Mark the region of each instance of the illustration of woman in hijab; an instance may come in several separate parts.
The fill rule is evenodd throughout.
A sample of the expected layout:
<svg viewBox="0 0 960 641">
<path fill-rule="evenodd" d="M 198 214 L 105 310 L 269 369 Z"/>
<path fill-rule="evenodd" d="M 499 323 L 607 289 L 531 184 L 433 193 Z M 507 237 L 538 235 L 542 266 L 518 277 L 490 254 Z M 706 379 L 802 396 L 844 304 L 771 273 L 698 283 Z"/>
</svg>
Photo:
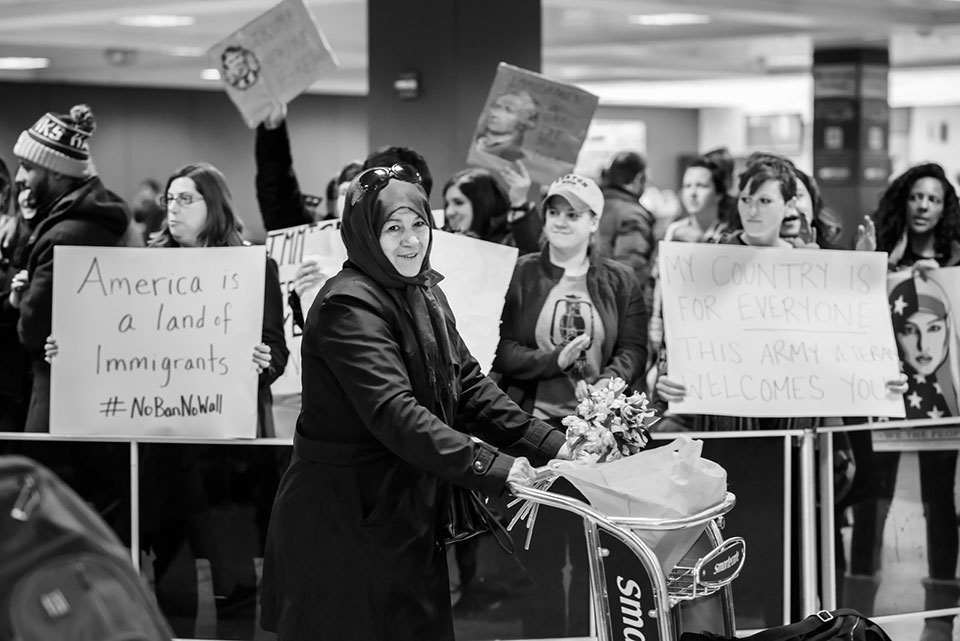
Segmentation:
<svg viewBox="0 0 960 641">
<path fill-rule="evenodd" d="M 949 301 L 943 288 L 927 275 L 918 273 L 895 286 L 889 295 L 893 325 L 904 370 L 908 378 L 908 390 L 904 397 L 907 418 L 938 418 L 957 415 L 957 387 L 956 329 L 949 312 Z"/>
<path fill-rule="evenodd" d="M 904 396 L 906 419 L 936 419 L 958 415 L 957 390 L 958 373 L 957 362 L 957 330 L 945 290 L 927 272 L 916 270 L 912 276 L 896 285 L 889 294 L 890 309 L 904 373 L 908 379 L 908 388 Z M 957 524 L 954 482 L 958 457 L 957 450 L 918 451 L 921 498 L 926 525 L 928 576 L 922 580 L 924 591 L 924 610 L 934 610 L 956 606 L 960 595 L 956 571 L 960 547 Z M 851 569 L 853 577 L 870 586 L 870 602 L 875 595 L 880 561 L 880 538 L 894 491 L 901 452 L 873 452 L 873 483 L 879 495 L 870 515 L 854 506 L 854 520 L 866 524 L 867 528 L 854 528 Z M 952 638 L 953 616 L 926 618 L 921 641 L 948 641 Z M 863 530 L 874 532 L 873 541 L 861 539 Z M 850 593 L 846 605 L 857 605 L 855 595 Z"/>
</svg>

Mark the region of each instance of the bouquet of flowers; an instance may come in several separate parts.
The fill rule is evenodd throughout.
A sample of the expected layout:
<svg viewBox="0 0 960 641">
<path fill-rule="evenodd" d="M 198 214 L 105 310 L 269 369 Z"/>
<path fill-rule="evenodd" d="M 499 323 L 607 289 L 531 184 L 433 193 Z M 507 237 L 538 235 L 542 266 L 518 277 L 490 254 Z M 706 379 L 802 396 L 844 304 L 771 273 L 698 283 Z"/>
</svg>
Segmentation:
<svg viewBox="0 0 960 641">
<path fill-rule="evenodd" d="M 645 448 L 650 438 L 649 428 L 659 420 L 654 410 L 648 407 L 648 400 L 644 394 L 634 392 L 629 397 L 624 393 L 628 385 L 622 379 L 612 378 L 603 386 L 596 387 L 579 403 L 575 414 L 561 420 L 566 429 L 566 441 L 574 462 L 557 462 L 558 467 L 565 465 L 589 465 L 609 462 L 633 455 Z M 528 533 L 525 546 L 528 550 L 539 504 L 516 498 L 508 507 L 523 503 L 512 519 L 507 529 L 512 529 L 520 520 L 526 520 Z M 554 476 L 534 484 L 535 489 L 546 491 L 558 477 Z"/>
<path fill-rule="evenodd" d="M 561 420 L 566 429 L 567 444 L 575 460 L 600 463 L 611 461 L 635 454 L 646 446 L 650 438 L 649 427 L 658 420 L 655 411 L 648 408 L 648 401 L 645 395 L 635 392 L 628 397 L 624 393 L 627 385 L 621 378 L 608 379 L 606 386 L 593 389 L 579 404 L 575 414 Z"/>
</svg>

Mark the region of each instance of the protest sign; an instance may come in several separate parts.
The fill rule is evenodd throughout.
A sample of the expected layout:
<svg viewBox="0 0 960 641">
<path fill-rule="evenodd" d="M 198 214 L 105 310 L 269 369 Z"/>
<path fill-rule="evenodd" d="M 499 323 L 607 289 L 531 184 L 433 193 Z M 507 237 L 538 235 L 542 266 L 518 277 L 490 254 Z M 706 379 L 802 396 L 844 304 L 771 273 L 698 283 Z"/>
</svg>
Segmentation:
<svg viewBox="0 0 960 641">
<path fill-rule="evenodd" d="M 553 81 L 539 74 L 500 62 L 469 148 L 467 164 L 499 170 L 517 161 L 522 162 L 535 182 L 548 184 L 561 175 L 572 172 L 598 102 L 598 97 L 574 86 Z"/>
<path fill-rule="evenodd" d="M 923 273 L 907 270 L 890 274 L 887 283 L 889 310 L 903 371 L 907 378 L 908 388 L 903 397 L 906 419 L 934 420 L 959 416 L 960 372 L 958 361 L 960 354 L 960 340 L 953 309 L 960 310 L 960 266 L 931 270 Z M 873 439 L 885 449 L 956 449 L 957 431 L 955 426 L 931 426 L 911 427 L 874 433 Z"/>
<path fill-rule="evenodd" d="M 430 265 L 445 277 L 440 285 L 456 317 L 458 330 L 466 344 L 485 372 L 489 372 L 499 340 L 499 324 L 506 293 L 518 254 L 517 249 L 460 235 L 435 230 Z M 317 260 L 325 276 L 330 277 L 338 273 L 347 256 L 341 237 L 339 221 L 326 221 L 270 232 L 267 241 L 267 252 L 279 265 L 281 286 L 286 295 L 292 288 L 297 266 L 308 256 Z M 290 358 L 284 375 L 271 386 L 275 395 L 301 392 L 301 363 L 300 354 L 301 330 L 294 325 L 288 303 L 285 312 L 285 329 Z M 308 311 L 312 300 L 301 301 L 304 317 Z"/>
<path fill-rule="evenodd" d="M 300 350 L 302 330 L 293 321 L 293 313 L 288 300 L 289 294 L 293 289 L 297 268 L 307 257 L 315 259 L 323 275 L 329 278 L 339 272 L 346 258 L 346 250 L 340 236 L 340 220 L 331 220 L 273 231 L 268 234 L 266 245 L 267 254 L 278 263 L 281 288 L 284 294 L 284 330 L 287 344 L 290 354 L 284 374 L 270 386 L 274 394 L 281 395 L 295 394 L 301 392 L 301 357 Z M 311 296 L 301 301 L 301 308 L 305 318 L 318 289 L 313 291 Z"/>
<path fill-rule="evenodd" d="M 468 236 L 435 230 L 431 265 L 445 277 L 440 285 L 456 318 L 458 331 L 485 373 L 489 373 L 500 337 L 500 320 L 506 295 L 518 256 L 517 248 L 477 239 Z"/>
<path fill-rule="evenodd" d="M 309 87 L 325 73 L 337 67 L 337 61 L 315 19 L 302 0 L 282 0 L 280 3 L 209 49 L 207 54 L 220 73 L 221 79 L 231 100 L 235 103 L 248 127 L 255 128 L 269 113 L 273 105 L 289 102 Z"/>
<path fill-rule="evenodd" d="M 745 416 L 904 416 L 902 397 L 887 391 L 886 382 L 899 378 L 897 351 L 887 306 L 885 256 L 881 253 L 808 250 L 661 242 L 659 260 L 669 376 L 687 387 L 686 399 L 669 407 L 674 412 Z"/>
<path fill-rule="evenodd" d="M 256 437 L 258 376 L 252 358 L 255 345 L 260 344 L 264 302 L 265 256 L 264 247 L 196 248 L 152 248 L 146 249 L 56 246 L 52 330 L 60 351 L 52 360 L 50 430 L 53 434 L 78 434 L 228 438 Z"/>
</svg>

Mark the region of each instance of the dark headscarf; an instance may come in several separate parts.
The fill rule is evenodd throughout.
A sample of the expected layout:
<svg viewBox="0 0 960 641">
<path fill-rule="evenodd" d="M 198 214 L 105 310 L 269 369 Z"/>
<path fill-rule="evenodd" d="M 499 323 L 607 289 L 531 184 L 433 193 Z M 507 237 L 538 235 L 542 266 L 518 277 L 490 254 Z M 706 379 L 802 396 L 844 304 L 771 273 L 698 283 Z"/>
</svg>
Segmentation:
<svg viewBox="0 0 960 641">
<path fill-rule="evenodd" d="M 391 178 L 380 191 L 362 194 L 356 204 L 352 204 L 355 194 L 362 191 L 357 182 L 364 172 L 351 181 L 341 223 L 341 233 L 347 252 L 346 267 L 360 271 L 383 287 L 399 307 L 412 319 L 418 348 L 424 368 L 408 368 L 417 400 L 445 421 L 452 420 L 455 401 L 452 392 L 452 347 L 444 313 L 431 288 L 444 277 L 430 267 L 429 257 L 432 247 L 434 222 L 425 191 L 420 185 Z M 381 230 L 391 214 L 405 210 L 415 213 L 430 226 L 430 238 L 419 274 L 414 277 L 402 276 L 385 255 L 380 244 Z M 418 369 L 426 370 L 426 380 L 418 380 Z M 402 345 L 404 338 L 401 334 L 399 341 Z"/>
</svg>

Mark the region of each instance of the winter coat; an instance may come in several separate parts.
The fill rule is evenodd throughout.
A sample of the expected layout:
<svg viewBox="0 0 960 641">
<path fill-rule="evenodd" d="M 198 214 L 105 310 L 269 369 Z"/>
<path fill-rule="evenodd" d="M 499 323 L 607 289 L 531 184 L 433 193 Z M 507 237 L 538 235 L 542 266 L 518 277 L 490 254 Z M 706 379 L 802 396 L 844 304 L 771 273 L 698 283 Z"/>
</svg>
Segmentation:
<svg viewBox="0 0 960 641">
<path fill-rule="evenodd" d="M 308 314 L 302 342 L 303 403 L 294 443 L 294 457 L 278 489 L 268 533 L 261 592 L 262 628 L 277 632 L 279 641 L 299 639 L 350 641 L 453 640 L 453 632 L 445 547 L 440 542 L 451 482 L 492 495 L 501 494 L 514 459 L 499 448 L 542 465 L 558 452 L 564 436 L 522 412 L 482 373 L 457 332 L 449 306 L 438 287 L 432 287 L 445 316 L 452 346 L 451 396 L 454 413 L 447 424 L 418 402 L 413 382 L 429 378 L 416 339 L 418 330 L 409 314 L 379 284 L 361 272 L 348 267 L 326 283 Z"/>
<path fill-rule="evenodd" d="M 42 360 L 44 343 L 51 332 L 53 287 L 54 247 L 61 245 L 102 246 L 117 246 L 126 233 L 129 225 L 130 214 L 126 203 L 117 195 L 106 189 L 98 177 L 91 177 L 63 196 L 54 203 L 50 212 L 43 217 L 32 232 L 25 246 L 26 266 L 30 280 L 21 297 L 18 331 L 24 348 L 36 359 Z"/>
<path fill-rule="evenodd" d="M 538 348 L 535 331 L 538 317 L 550 292 L 563 276 L 564 270 L 550 262 L 548 245 L 540 253 L 523 256 L 518 260 L 508 291 L 502 316 L 501 336 L 492 370 L 501 376 L 500 385 L 516 403 L 526 411 L 533 411 L 539 381 L 566 376 L 558 362 L 561 346 L 549 351 Z M 610 259 L 599 257 L 592 250 L 589 255 L 590 264 L 587 274 L 587 289 L 604 325 L 600 378 L 619 377 L 629 384 L 640 374 L 647 357 L 646 337 L 647 317 L 641 287 L 630 269 Z"/>
<path fill-rule="evenodd" d="M 272 258 L 267 258 L 266 265 L 263 322 L 261 332 L 261 341 L 270 347 L 271 365 L 260 374 L 258 380 L 258 437 L 276 437 L 272 408 L 272 394 L 270 385 L 284 373 L 289 357 L 289 351 L 285 342 L 284 323 L 284 308 L 277 263 Z"/>
<path fill-rule="evenodd" d="M 601 256 L 613 259 L 633 269 L 642 288 L 648 286 L 652 264 L 651 260 L 656 246 L 653 236 L 654 215 L 640 204 L 637 196 L 621 188 L 608 187 L 603 189 L 604 207 L 597 234 L 597 247 Z"/>
<path fill-rule="evenodd" d="M 268 129 L 262 124 L 257 127 L 255 141 L 256 183 L 256 194 L 265 229 L 269 231 L 311 223 L 314 219 L 304 202 L 297 177 L 294 171 L 287 128 L 285 121 L 275 129 Z"/>
</svg>

